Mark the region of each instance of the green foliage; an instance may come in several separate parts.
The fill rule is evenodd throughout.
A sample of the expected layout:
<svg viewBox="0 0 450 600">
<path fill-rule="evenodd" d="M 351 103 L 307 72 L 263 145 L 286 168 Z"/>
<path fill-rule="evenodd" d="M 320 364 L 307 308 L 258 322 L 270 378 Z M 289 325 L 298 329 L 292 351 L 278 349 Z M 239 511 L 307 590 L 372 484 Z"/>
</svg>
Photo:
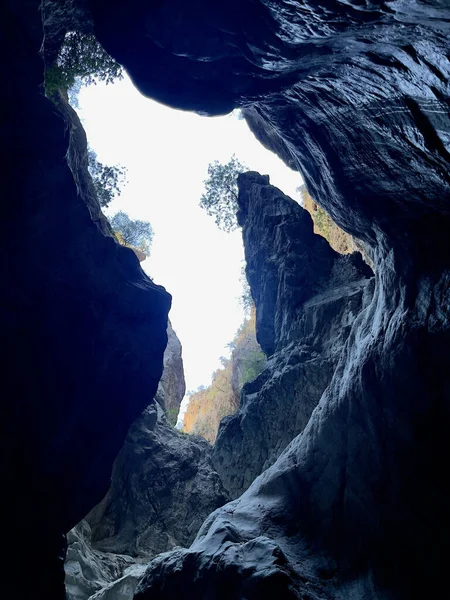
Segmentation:
<svg viewBox="0 0 450 600">
<path fill-rule="evenodd" d="M 120 196 L 121 192 L 120 186 L 126 181 L 126 169 L 121 166 L 107 166 L 98 161 L 96 153 L 92 150 L 88 150 L 89 171 L 92 177 L 98 200 L 102 207 L 107 207 L 115 196 Z"/>
<path fill-rule="evenodd" d="M 254 350 L 243 357 L 242 362 L 242 371 L 241 376 L 239 380 L 240 388 L 247 382 L 255 380 L 258 375 L 262 372 L 266 364 L 267 360 L 265 354 L 260 350 Z"/>
<path fill-rule="evenodd" d="M 76 82 L 77 78 L 82 78 L 83 84 L 87 85 L 101 81 L 107 84 L 123 77 L 123 69 L 102 47 L 93 35 L 77 32 L 70 32 L 66 34 L 58 56 L 57 61 L 46 70 L 45 79 L 45 86 L 47 95 L 61 88 L 70 89 Z"/>
<path fill-rule="evenodd" d="M 83 85 L 83 81 L 80 77 L 76 77 L 74 84 L 67 90 L 69 103 L 74 109 L 79 109 L 79 94 Z"/>
<path fill-rule="evenodd" d="M 246 167 L 233 155 L 228 163 L 222 164 L 218 161 L 209 164 L 208 169 L 208 178 L 204 181 L 205 191 L 200 200 L 200 206 L 206 210 L 207 214 L 213 217 L 219 229 L 228 232 L 235 230 L 238 226 L 236 217 L 236 213 L 238 209 L 237 198 L 238 193 L 237 180 L 238 175 L 246 171 Z"/>
<path fill-rule="evenodd" d="M 196 433 L 214 444 L 221 419 L 226 416 L 235 413 L 239 406 L 239 393 L 244 384 L 255 379 L 266 366 L 266 358 L 256 340 L 255 324 L 256 316 L 254 308 L 248 317 L 240 327 L 233 340 L 228 346 L 232 349 L 231 359 L 221 358 L 222 368 L 217 369 L 213 374 L 211 383 L 208 387 L 200 386 L 196 392 L 190 394 L 190 400 L 184 418 L 183 428 L 188 433 Z"/>
<path fill-rule="evenodd" d="M 171 408 L 166 411 L 166 417 L 169 424 L 173 427 L 176 425 L 178 416 L 178 408 Z"/>
<path fill-rule="evenodd" d="M 246 267 L 244 263 L 241 268 L 241 275 L 240 280 L 242 287 L 242 294 L 240 298 L 239 297 L 239 302 L 243 309 L 245 317 L 248 318 L 254 306 L 253 298 L 251 293 L 251 289 L 247 279 L 246 272 Z"/>
<path fill-rule="evenodd" d="M 125 212 L 120 211 L 110 219 L 110 223 L 119 240 L 125 245 L 134 247 L 140 249 L 146 256 L 150 256 L 150 249 L 153 237 L 153 230 L 149 222 L 138 220 L 132 220 Z"/>
</svg>

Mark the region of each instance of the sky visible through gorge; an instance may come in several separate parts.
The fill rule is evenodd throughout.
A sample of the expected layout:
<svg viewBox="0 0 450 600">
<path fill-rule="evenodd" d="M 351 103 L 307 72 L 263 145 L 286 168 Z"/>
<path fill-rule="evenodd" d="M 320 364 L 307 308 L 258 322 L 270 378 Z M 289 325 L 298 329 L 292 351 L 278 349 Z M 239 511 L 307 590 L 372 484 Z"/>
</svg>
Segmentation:
<svg viewBox="0 0 450 600">
<path fill-rule="evenodd" d="M 240 230 L 230 234 L 220 231 L 212 219 L 198 206 L 209 163 L 215 160 L 227 162 L 233 153 L 251 169 L 270 176 L 271 182 L 292 197 L 297 198 L 296 189 L 301 183 L 301 176 L 287 168 L 280 159 L 263 147 L 255 138 L 244 121 L 233 114 L 222 117 L 201 117 L 195 114 L 171 109 L 142 96 L 126 76 L 123 80 L 107 86 L 101 83 L 80 89 L 78 113 L 86 130 L 89 143 L 102 163 L 110 165 L 120 164 L 126 167 L 128 183 L 123 187 L 121 196 L 115 199 L 105 212 L 110 216 L 123 209 L 132 219 L 150 220 L 154 233 L 151 255 L 141 266 L 155 282 L 164 286 L 173 296 L 170 318 L 183 347 L 183 357 L 187 390 L 210 384 L 212 372 L 220 366 L 219 357 L 228 355 L 226 344 L 232 340 L 243 319 L 243 312 L 238 300 L 242 292 L 240 277 L 244 255 Z"/>
</svg>

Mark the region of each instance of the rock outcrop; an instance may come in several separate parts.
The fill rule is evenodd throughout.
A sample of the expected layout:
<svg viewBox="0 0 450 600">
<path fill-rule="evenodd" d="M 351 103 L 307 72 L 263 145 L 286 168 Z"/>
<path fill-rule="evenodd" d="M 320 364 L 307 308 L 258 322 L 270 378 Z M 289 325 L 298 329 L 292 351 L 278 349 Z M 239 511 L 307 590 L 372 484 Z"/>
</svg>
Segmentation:
<svg viewBox="0 0 450 600">
<path fill-rule="evenodd" d="M 185 435 L 167 424 L 161 408 L 157 405 L 147 408 L 131 429 L 124 446 L 114 466 L 111 488 L 104 500 L 86 518 L 91 527 L 94 547 L 103 551 L 127 554 L 134 556 L 149 557 L 177 546 L 186 546 L 191 543 L 205 518 L 228 499 L 217 474 L 210 466 L 211 447 L 206 441 L 198 437 Z"/>
<path fill-rule="evenodd" d="M 177 589 L 179 598 L 221 598 L 213 589 L 226 590 L 227 599 L 288 598 L 336 599 L 361 598 L 412 598 L 417 588 L 424 590 L 448 546 L 448 518 L 444 507 L 445 485 L 435 472 L 445 441 L 446 404 L 441 402 L 449 390 L 443 371 L 444 311 L 448 301 L 450 275 L 448 271 L 435 277 L 433 293 L 436 311 L 430 323 L 430 310 L 423 310 L 430 283 L 430 275 L 413 294 L 401 285 L 399 297 L 386 296 L 386 276 L 393 265 L 377 265 L 373 294 L 367 293 L 354 304 L 359 313 L 348 319 L 347 341 L 337 345 L 333 376 L 303 430 L 272 465 L 238 499 L 217 511 L 206 521 L 191 548 L 155 558 L 137 590 L 135 600 L 170 599 Z M 282 224 L 287 223 L 286 231 L 294 234 L 295 245 L 306 244 L 313 248 L 318 239 L 298 236 L 298 228 L 288 222 L 300 210 L 277 191 L 272 191 L 282 210 L 275 212 L 268 201 L 268 179 L 252 173 L 246 176 L 250 204 L 260 195 L 267 205 L 265 212 L 257 199 L 254 220 L 278 219 L 278 229 L 272 240 L 283 240 Z M 322 322 L 319 318 L 343 291 L 342 286 L 331 287 L 321 300 L 314 288 L 321 278 L 311 279 L 303 311 L 323 331 L 329 327 L 340 336 L 346 329 L 329 314 Z M 264 277 L 259 277 L 248 254 L 250 285 L 264 287 L 271 298 L 277 298 L 278 285 L 265 286 L 273 264 L 266 260 Z M 277 341 L 272 361 L 291 335 L 281 314 L 276 327 L 264 329 L 274 333 L 264 343 Z M 256 379 L 255 394 L 247 403 L 264 402 L 264 388 Z M 293 315 L 291 306 L 274 301 L 269 316 L 285 311 Z M 434 558 L 430 560 L 413 545 L 418 534 Z M 239 413 L 223 427 L 217 445 L 234 419 L 240 425 Z M 353 295 L 351 277 L 345 276 L 348 300 Z M 303 210 L 298 217 L 307 220 L 312 233 L 311 219 Z M 283 277 L 279 281 L 292 286 L 296 279 Z M 292 320 L 300 335 L 302 319 Z M 281 297 L 296 297 L 288 289 Z M 244 232 L 245 244 L 254 239 Z M 426 488 L 417 489 L 418 478 Z M 323 341 L 332 347 L 332 338 Z M 411 563 L 416 577 L 411 578 Z"/>
<path fill-rule="evenodd" d="M 114 464 L 110 488 L 104 499 L 70 532 L 66 573 L 68 600 L 120 600 L 131 596 L 144 570 L 143 564 L 158 554 L 179 546 L 189 546 L 204 520 L 214 510 L 229 500 L 217 474 L 211 466 L 211 446 L 202 438 L 184 435 L 168 424 L 162 405 L 179 407 L 184 394 L 184 377 L 180 343 L 169 322 L 168 331 L 168 343 L 164 356 L 164 369 L 156 396 L 156 404 L 149 406 L 131 427 L 123 447 Z"/>
<path fill-rule="evenodd" d="M 373 299 L 356 318 L 331 381 L 303 432 L 233 506 L 218 512 L 172 576 L 175 556 L 157 562 L 148 577 L 148 599 L 164 584 L 163 599 L 177 580 L 186 598 L 207 589 L 207 576 L 230 582 L 228 598 L 251 597 L 247 587 L 261 576 L 264 552 L 254 561 L 263 534 L 272 541 L 265 546 L 271 557 L 271 543 L 283 549 L 287 567 L 266 568 L 266 573 L 293 581 L 291 568 L 311 585 L 298 584 L 296 589 L 309 596 L 404 598 L 429 594 L 429 585 L 445 571 L 449 537 L 448 492 L 442 479 L 449 415 L 450 380 L 448 375 L 450 254 L 449 134 L 450 130 L 448 38 L 450 7 L 439 0 L 388 2 L 326 1 L 299 3 L 285 1 L 219 2 L 207 8 L 201 1 L 182 5 L 175 0 L 161 6 L 136 0 L 133 12 L 124 1 L 111 6 L 97 0 L 93 12 L 96 31 L 102 43 L 129 71 L 141 91 L 171 105 L 217 114 L 240 104 L 256 137 L 302 173 L 312 197 L 343 230 L 362 240 L 376 271 Z M 249 553 L 253 543 L 252 568 L 242 571 L 244 546 Z M 237 557 L 229 559 L 229 570 L 217 565 L 235 550 Z M 311 592 L 316 581 L 322 591 Z"/>
<path fill-rule="evenodd" d="M 174 331 L 169 320 L 167 334 L 168 332 L 168 342 L 164 354 L 164 370 L 157 390 L 156 399 L 158 403 L 164 411 L 167 419 L 171 425 L 175 425 L 177 420 L 179 409 L 186 390 L 182 357 L 182 350 L 180 341 Z"/>
<path fill-rule="evenodd" d="M 111 597 L 113 592 L 118 592 L 119 585 L 123 593 L 126 585 L 128 597 L 132 597 L 138 582 L 137 572 L 141 578 L 145 570 L 145 565 L 139 565 L 135 559 L 129 556 L 103 552 L 95 550 L 92 546 L 91 537 L 91 530 L 89 524 L 84 520 L 68 533 L 68 547 L 65 568 L 66 576 L 65 580 L 67 600 L 84 600 L 94 597 Z M 120 598 L 119 593 L 114 598 Z"/>
<path fill-rule="evenodd" d="M 226 503 L 228 498 L 218 475 L 213 469 L 210 462 L 211 446 L 201 438 L 182 434 L 168 424 L 160 407 L 156 404 L 148 407 L 130 430 L 124 446 L 115 463 L 110 490 L 102 502 L 87 515 L 86 519 L 70 533 L 66 573 L 68 600 L 85 600 L 89 598 L 115 600 L 132 597 L 135 588 L 145 569 L 143 565 L 156 555 L 178 546 L 189 547 L 206 517 L 217 508 Z"/>
<path fill-rule="evenodd" d="M 303 430 L 333 375 L 354 321 L 372 294 L 371 270 L 364 264 L 359 254 L 343 256 L 332 250 L 324 238 L 313 233 L 313 222 L 308 212 L 269 183 L 269 178 L 255 173 L 248 173 L 239 177 L 238 218 L 242 229 L 247 265 L 247 275 L 256 307 L 256 336 L 262 347 L 271 357 L 265 369 L 256 380 L 246 384 L 242 392 L 239 412 L 222 421 L 212 460 L 225 486 L 233 498 L 242 494 L 258 475 L 275 461 L 291 440 Z"/>
</svg>

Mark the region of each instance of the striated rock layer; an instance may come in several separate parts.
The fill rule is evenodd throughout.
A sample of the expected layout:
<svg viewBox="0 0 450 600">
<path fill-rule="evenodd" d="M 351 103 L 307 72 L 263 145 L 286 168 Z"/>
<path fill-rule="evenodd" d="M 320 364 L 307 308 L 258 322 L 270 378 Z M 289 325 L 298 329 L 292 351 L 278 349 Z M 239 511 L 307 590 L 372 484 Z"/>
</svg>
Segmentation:
<svg viewBox="0 0 450 600">
<path fill-rule="evenodd" d="M 331 379 L 355 318 L 372 294 L 371 270 L 363 263 L 360 255 L 343 256 L 333 251 L 325 239 L 313 233 L 313 222 L 308 212 L 269 183 L 269 177 L 247 172 L 239 177 L 238 218 L 242 229 L 247 265 L 247 276 L 256 306 L 256 329 L 257 339 L 270 358 L 266 368 L 256 380 L 243 387 L 239 412 L 223 420 L 214 448 L 213 460 L 225 486 L 234 498 L 240 495 L 260 473 L 273 463 L 293 438 L 302 431 Z"/>
</svg>

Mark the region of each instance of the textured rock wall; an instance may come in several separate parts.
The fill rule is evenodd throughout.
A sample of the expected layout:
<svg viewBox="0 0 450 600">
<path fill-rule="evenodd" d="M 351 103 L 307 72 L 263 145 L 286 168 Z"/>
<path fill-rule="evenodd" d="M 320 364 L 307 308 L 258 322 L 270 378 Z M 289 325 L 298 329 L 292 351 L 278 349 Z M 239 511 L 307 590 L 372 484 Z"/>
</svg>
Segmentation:
<svg viewBox="0 0 450 600">
<path fill-rule="evenodd" d="M 239 178 L 238 217 L 244 240 L 248 279 L 256 306 L 256 334 L 263 348 L 272 355 L 265 369 L 256 380 L 243 386 L 239 411 L 222 422 L 213 452 L 213 462 L 232 498 L 242 494 L 258 475 L 275 461 L 292 439 L 302 431 L 331 379 L 354 321 L 373 291 L 373 281 L 368 281 L 372 274 L 359 255 L 342 256 L 332 250 L 326 240 L 313 233 L 313 222 L 308 212 L 269 183 L 269 177 L 247 172 Z"/>
<path fill-rule="evenodd" d="M 2 236 L 2 343 L 6 357 L 2 364 L 2 422 L 0 436 L 0 466 L 4 492 L 1 499 L 2 514 L 7 515 L 2 537 L 7 553 L 2 569 L 9 574 L 1 592 L 8 598 L 63 598 L 64 533 L 76 524 L 107 492 L 113 461 L 123 443 L 129 426 L 153 397 L 162 371 L 170 296 L 146 277 L 132 251 L 119 247 L 95 225 L 78 191 L 67 158 L 72 137 L 60 112 L 43 94 L 44 63 L 39 53 L 43 39 L 39 2 L 2 2 L 0 48 L 6 60 L 3 72 L 7 82 L 2 99 L 3 110 L 0 119 L 5 230 Z M 33 557 L 24 573 L 23 552 Z"/>
<path fill-rule="evenodd" d="M 92 537 L 95 548 L 105 551 L 150 557 L 179 545 L 185 546 L 191 543 L 204 519 L 215 509 L 226 502 L 227 498 L 217 474 L 210 466 L 210 445 L 203 439 L 182 434 L 167 424 L 160 409 L 149 407 L 131 429 L 123 449 L 115 464 L 111 487 L 106 497 L 87 518 L 92 530 Z"/>
<path fill-rule="evenodd" d="M 449 547 L 448 493 L 445 479 L 450 397 L 448 299 L 450 282 L 449 215 L 449 76 L 448 39 L 450 8 L 441 0 L 370 2 L 331 0 L 297 3 L 267 0 L 150 3 L 143 0 L 91 0 L 92 20 L 98 39 L 127 69 L 142 92 L 174 106 L 218 114 L 240 104 L 257 137 L 303 173 L 312 196 L 344 230 L 362 239 L 375 264 L 376 280 L 372 300 L 357 316 L 331 381 L 304 430 L 238 500 L 211 515 L 191 549 L 154 559 L 138 598 L 259 598 L 271 593 L 279 597 L 408 599 L 429 594 L 445 572 Z M 62 116 L 42 94 L 43 64 L 39 54 L 43 39 L 38 1 L 4 3 L 0 8 L 4 87 L 1 121 L 5 222 L 2 244 L 4 347 L 8 349 L 3 375 L 5 397 L 1 436 L 2 512 L 7 516 L 2 540 L 8 549 L 6 596 L 62 598 L 62 532 L 67 531 L 104 494 L 111 466 L 128 427 L 155 392 L 161 372 L 169 297 L 145 278 L 134 255 L 100 232 L 80 198 L 66 158 L 70 137 Z M 23 578 L 23 541 L 28 540 L 27 578 Z"/>
<path fill-rule="evenodd" d="M 395 271 L 395 260 L 377 264 L 373 296 L 366 294 L 336 362 L 333 376 L 305 427 L 278 458 L 238 499 L 215 512 L 205 523 L 191 547 L 153 560 L 134 597 L 140 600 L 167 599 L 182 588 L 181 598 L 222 598 L 215 590 L 226 590 L 226 598 L 311 598 L 317 600 L 332 598 L 408 599 L 425 591 L 444 566 L 448 548 L 447 483 L 438 475 L 445 467 L 445 445 L 448 416 L 449 381 L 445 368 L 449 326 L 446 315 L 449 295 L 450 271 L 438 264 L 446 255 L 435 256 L 435 269 L 413 282 Z M 264 387 L 249 400 L 264 406 Z M 323 321 L 325 327 L 339 325 L 328 318 Z M 296 389 L 297 376 L 287 389 Z M 226 436 L 228 423 L 222 430 Z M 330 293 L 323 300 L 330 302 Z"/>
<path fill-rule="evenodd" d="M 186 387 L 185 382 L 182 355 L 182 349 L 180 341 L 173 329 L 169 320 L 168 329 L 168 342 L 164 354 L 164 370 L 158 388 L 156 398 L 157 401 L 163 409 L 171 425 L 175 425 L 177 418 L 181 402 L 185 394 Z"/>
<path fill-rule="evenodd" d="M 182 434 L 168 424 L 162 405 L 178 408 L 184 395 L 184 376 L 180 343 L 169 322 L 168 331 L 168 343 L 164 355 L 164 369 L 156 395 L 156 405 L 149 406 L 131 427 L 121 451 L 114 464 L 110 487 L 104 499 L 69 534 L 68 558 L 65 565 L 68 600 L 86 600 L 90 598 L 106 600 L 120 600 L 131 597 L 144 570 L 143 564 L 157 554 L 171 549 L 175 546 L 189 546 L 205 518 L 229 499 L 210 463 L 211 446 L 203 439 Z"/>
<path fill-rule="evenodd" d="M 133 7 L 118 0 L 112 7 L 98 0 L 92 3 L 95 27 L 102 44 L 127 67 L 140 90 L 172 105 L 216 114 L 244 104 L 246 119 L 257 137 L 303 174 L 312 197 L 346 231 L 362 240 L 375 267 L 376 279 L 372 301 L 357 316 L 331 382 L 302 433 L 236 503 L 213 516 L 190 551 L 155 561 L 148 577 L 147 598 L 164 597 L 182 580 L 184 598 L 207 591 L 209 578 L 222 576 L 224 587 L 229 582 L 228 597 L 257 597 L 258 582 L 279 577 L 286 582 L 285 598 L 298 595 L 346 597 L 405 598 L 428 593 L 429 584 L 445 570 L 444 556 L 448 553 L 448 495 L 439 473 L 445 472 L 445 433 L 449 426 L 448 311 L 450 252 L 447 233 L 450 225 L 449 170 L 450 131 L 448 38 L 450 7 L 439 0 L 364 3 L 338 0 L 296 3 L 277 1 L 219 2 L 206 8 L 200 0 L 186 5 L 173 0 L 161 6 L 135 0 Z M 230 567 L 218 571 L 219 555 Z"/>
<path fill-rule="evenodd" d="M 66 574 L 68 600 L 86 600 L 90 598 L 114 600 L 131 597 L 140 577 L 144 572 L 143 565 L 156 555 L 178 546 L 187 547 L 193 540 L 205 518 L 217 508 L 227 502 L 228 498 L 218 475 L 210 465 L 211 446 L 201 438 L 182 434 L 168 425 L 160 405 L 152 405 L 146 409 L 130 430 L 123 448 L 115 462 L 110 489 L 105 497 L 70 534 Z"/>
</svg>

